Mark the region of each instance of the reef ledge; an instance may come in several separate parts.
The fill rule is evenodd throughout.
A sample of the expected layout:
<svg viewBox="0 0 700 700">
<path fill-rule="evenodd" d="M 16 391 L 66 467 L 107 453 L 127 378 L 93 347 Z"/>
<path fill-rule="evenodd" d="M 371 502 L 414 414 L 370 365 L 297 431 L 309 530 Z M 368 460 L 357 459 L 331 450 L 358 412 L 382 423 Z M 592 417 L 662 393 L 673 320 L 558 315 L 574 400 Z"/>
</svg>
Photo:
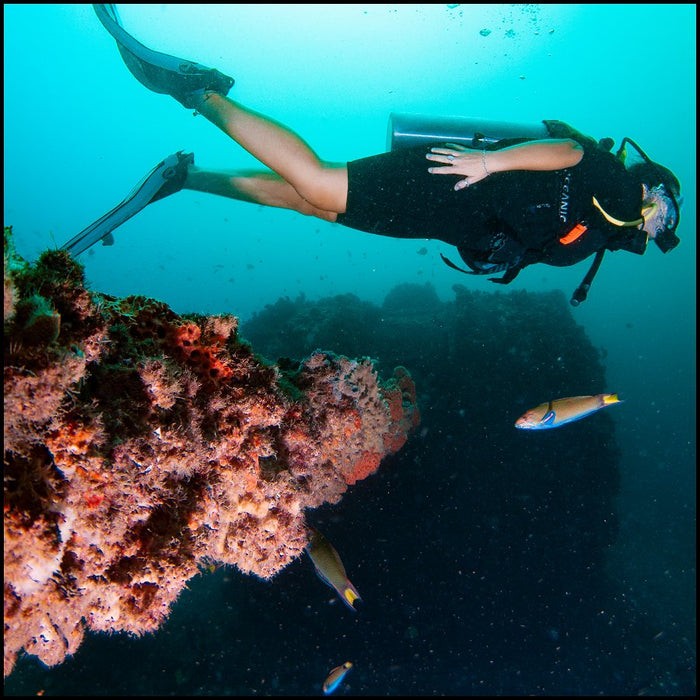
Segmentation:
<svg viewBox="0 0 700 700">
<path fill-rule="evenodd" d="M 21 648 L 53 667 L 78 649 L 86 629 L 140 634 L 158 629 L 189 579 L 211 563 L 228 564 L 268 580 L 301 554 L 308 540 L 304 511 L 339 501 L 349 486 L 375 472 L 384 457 L 400 449 L 419 421 L 414 383 L 402 366 L 386 382 L 379 379 L 373 362 L 316 350 L 304 361 L 273 364 L 258 356 L 239 335 L 236 316 L 178 315 L 162 302 L 139 296 L 118 298 L 86 290 L 82 266 L 63 251 L 49 250 L 31 265 L 14 253 L 10 228 L 6 227 L 4 265 L 4 450 L 5 676 L 10 673 Z"/>
</svg>

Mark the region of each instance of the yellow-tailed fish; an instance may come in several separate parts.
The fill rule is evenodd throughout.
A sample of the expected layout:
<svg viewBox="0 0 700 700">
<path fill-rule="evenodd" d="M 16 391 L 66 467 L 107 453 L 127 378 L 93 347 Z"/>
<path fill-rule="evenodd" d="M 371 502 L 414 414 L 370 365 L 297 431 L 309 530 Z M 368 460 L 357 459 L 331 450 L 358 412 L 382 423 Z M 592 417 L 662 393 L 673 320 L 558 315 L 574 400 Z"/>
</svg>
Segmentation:
<svg viewBox="0 0 700 700">
<path fill-rule="evenodd" d="M 356 611 L 354 604 L 356 600 L 361 599 L 360 595 L 347 577 L 343 564 L 337 552 L 326 538 L 315 528 L 310 528 L 309 544 L 306 549 L 314 565 L 317 574 L 323 581 L 336 590 L 341 598 L 351 610 Z"/>
<path fill-rule="evenodd" d="M 602 408 L 621 402 L 617 394 L 599 394 L 592 396 L 583 396 L 564 398 L 541 404 L 535 408 L 528 411 L 516 421 L 515 428 L 535 430 L 555 428 L 580 419 Z"/>
<path fill-rule="evenodd" d="M 338 687 L 346 675 L 353 666 L 352 662 L 347 662 L 333 669 L 329 674 L 322 687 L 325 695 L 333 693 Z"/>
</svg>

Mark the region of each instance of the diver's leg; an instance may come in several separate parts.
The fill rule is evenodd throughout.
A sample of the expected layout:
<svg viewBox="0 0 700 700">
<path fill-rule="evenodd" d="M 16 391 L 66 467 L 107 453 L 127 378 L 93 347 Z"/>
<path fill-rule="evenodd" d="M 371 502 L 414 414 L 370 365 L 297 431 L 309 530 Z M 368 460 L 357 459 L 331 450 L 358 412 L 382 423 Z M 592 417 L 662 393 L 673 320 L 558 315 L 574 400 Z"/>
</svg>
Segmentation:
<svg viewBox="0 0 700 700">
<path fill-rule="evenodd" d="M 289 183 L 300 196 L 312 206 L 321 210 L 342 213 L 346 210 L 348 184 L 347 167 L 343 164 L 330 164 L 322 162 L 308 145 L 295 133 L 271 119 L 246 108 L 222 95 L 208 91 L 196 107 L 197 111 L 218 127 L 245 149 Z"/>
<path fill-rule="evenodd" d="M 209 171 L 190 165 L 183 187 L 186 189 L 204 192 L 262 205 L 290 209 L 306 215 L 316 216 L 327 221 L 336 222 L 337 212 L 324 210 L 314 206 L 306 200 L 285 180 L 275 173 L 244 171 Z"/>
<path fill-rule="evenodd" d="M 216 70 L 197 63 L 151 50 L 139 42 L 123 28 L 114 5 L 95 4 L 94 9 L 99 19 L 115 40 L 126 66 L 141 83 L 154 92 L 169 94 L 189 109 L 195 109 L 220 128 L 244 148 L 292 185 L 299 195 L 315 208 L 338 213 L 345 212 L 348 186 L 346 165 L 323 164 L 304 141 L 285 127 L 226 98 L 234 80 Z"/>
</svg>

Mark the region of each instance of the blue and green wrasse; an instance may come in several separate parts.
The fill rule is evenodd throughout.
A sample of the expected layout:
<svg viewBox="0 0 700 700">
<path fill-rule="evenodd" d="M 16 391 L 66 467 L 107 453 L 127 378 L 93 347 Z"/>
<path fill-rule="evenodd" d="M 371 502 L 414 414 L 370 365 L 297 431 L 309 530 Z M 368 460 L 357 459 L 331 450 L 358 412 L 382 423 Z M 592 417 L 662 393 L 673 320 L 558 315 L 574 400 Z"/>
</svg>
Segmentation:
<svg viewBox="0 0 700 700">
<path fill-rule="evenodd" d="M 515 428 L 535 430 L 555 428 L 580 419 L 602 408 L 621 402 L 617 394 L 599 394 L 592 396 L 583 396 L 564 398 L 541 404 L 535 408 L 528 411 L 516 421 Z"/>
<path fill-rule="evenodd" d="M 332 670 L 323 684 L 322 688 L 325 695 L 328 695 L 334 692 L 340 684 L 346 675 L 353 666 L 352 662 L 345 662 L 345 663 L 337 667 Z"/>
<path fill-rule="evenodd" d="M 337 552 L 326 538 L 316 529 L 310 527 L 309 543 L 306 548 L 318 575 L 323 581 L 336 590 L 341 598 L 351 610 L 356 611 L 354 604 L 356 600 L 361 599 L 359 594 L 347 577 L 343 564 Z"/>
</svg>

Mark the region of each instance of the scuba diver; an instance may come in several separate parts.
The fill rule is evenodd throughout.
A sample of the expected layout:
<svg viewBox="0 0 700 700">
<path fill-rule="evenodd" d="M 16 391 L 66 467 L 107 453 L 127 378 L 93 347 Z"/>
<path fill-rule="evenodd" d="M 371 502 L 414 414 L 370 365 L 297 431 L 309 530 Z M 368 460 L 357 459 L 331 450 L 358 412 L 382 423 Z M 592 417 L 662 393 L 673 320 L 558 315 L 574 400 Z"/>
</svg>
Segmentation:
<svg viewBox="0 0 700 700">
<path fill-rule="evenodd" d="M 148 204 L 185 188 L 263 205 L 284 208 L 366 232 L 401 238 L 438 239 L 456 247 L 468 270 L 441 256 L 449 266 L 471 275 L 503 274 L 490 280 L 507 284 L 525 267 L 537 262 L 567 267 L 594 255 L 592 266 L 570 301 L 574 306 L 584 300 L 606 250 L 625 250 L 642 255 L 651 238 L 664 253 L 678 245 L 680 182 L 670 170 L 654 162 L 628 137 L 614 155 L 612 138 L 597 142 L 560 121 L 545 121 L 531 134 L 489 135 L 487 128 L 421 129 L 420 119 L 412 124 L 410 116 L 394 127 L 391 148 L 387 152 L 346 163 L 323 162 L 300 137 L 281 124 L 226 97 L 235 80 L 214 69 L 149 49 L 124 31 L 114 5 L 93 5 L 99 19 L 115 40 L 124 62 L 133 75 L 150 90 L 171 96 L 215 125 L 270 170 L 217 172 L 196 167 L 193 155 L 179 151 L 159 163 L 118 206 L 62 246 L 76 256 L 100 240 L 110 245 L 113 230 Z"/>
</svg>

